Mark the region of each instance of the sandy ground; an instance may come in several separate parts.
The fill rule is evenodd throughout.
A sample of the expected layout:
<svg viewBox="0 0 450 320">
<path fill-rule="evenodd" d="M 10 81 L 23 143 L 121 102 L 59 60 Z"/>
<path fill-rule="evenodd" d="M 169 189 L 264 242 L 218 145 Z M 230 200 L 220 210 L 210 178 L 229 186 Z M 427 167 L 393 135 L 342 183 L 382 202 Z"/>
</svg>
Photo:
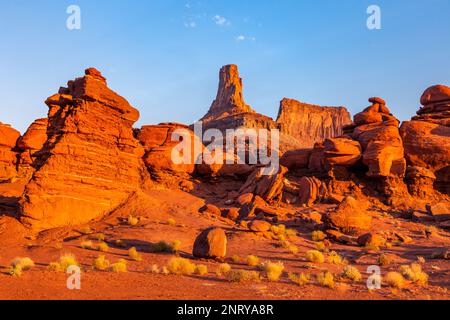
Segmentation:
<svg viewBox="0 0 450 320">
<path fill-rule="evenodd" d="M 231 222 L 204 216 L 197 211 L 207 201 L 214 200 L 214 191 L 203 198 L 180 191 L 166 190 L 154 190 L 144 194 L 138 195 L 129 203 L 102 220 L 83 226 L 46 231 L 36 236 L 22 226 L 14 216 L 14 210 L 7 205 L 1 205 L 0 228 L 0 299 L 86 299 L 90 300 L 105 299 L 229 299 L 233 300 L 288 299 L 302 300 L 351 299 L 450 299 L 450 264 L 449 260 L 431 259 L 432 252 L 450 247 L 449 233 L 441 229 L 429 239 L 423 235 L 424 225 L 381 213 L 374 217 L 374 230 L 398 230 L 414 239 L 411 244 L 396 245 L 381 252 L 397 255 L 392 264 L 381 269 L 383 275 L 390 271 L 398 271 L 399 266 L 417 261 L 417 256 L 423 256 L 426 261 L 423 268 L 430 278 L 427 286 L 411 284 L 402 289 L 392 289 L 384 286 L 379 290 L 369 291 L 366 286 L 367 267 L 376 264 L 380 252 L 365 251 L 361 247 L 332 244 L 331 250 L 335 250 L 361 271 L 364 279 L 357 283 L 344 283 L 331 290 L 314 283 L 299 287 L 286 277 L 289 272 L 317 274 L 322 270 L 328 270 L 339 275 L 344 266 L 328 264 L 313 264 L 306 261 L 305 252 L 315 248 L 315 244 L 311 239 L 311 231 L 303 226 L 295 225 L 299 235 L 291 240 L 300 250 L 294 255 L 279 246 L 279 241 L 270 240 L 245 230 Z M 281 261 L 285 266 L 285 273 L 279 282 L 262 281 L 245 283 L 231 283 L 215 274 L 220 263 L 213 261 L 197 261 L 191 256 L 193 243 L 197 234 L 208 226 L 219 226 L 225 229 L 229 239 L 227 261 L 234 269 L 256 270 L 245 265 L 245 257 L 250 254 L 260 257 L 261 261 Z M 151 245 L 162 240 L 169 242 L 176 240 L 182 241 L 180 255 L 198 263 L 208 265 L 209 273 L 204 276 L 182 276 L 155 274 L 148 271 L 152 265 L 164 266 L 173 254 L 146 252 Z M 73 253 L 81 265 L 81 290 L 68 290 L 66 283 L 68 275 L 48 270 L 48 264 L 57 260 L 65 253 Z M 122 258 L 128 260 L 128 273 L 118 273 L 94 271 L 91 262 L 103 253 L 113 263 Z M 14 277 L 8 274 L 8 265 L 15 257 L 30 257 L 37 265 L 31 270 L 25 271 L 21 277 Z M 80 243 L 93 238 L 98 233 L 104 234 L 110 246 L 109 252 L 105 253 L 79 247 Z M 134 246 L 142 252 L 143 262 L 132 261 L 128 256 L 128 248 Z M 122 222 L 131 213 L 140 218 L 140 223 L 134 227 Z M 114 241 L 120 239 L 126 244 L 126 248 L 113 247 Z M 94 232 L 90 235 L 83 235 L 81 231 L 88 227 Z M 236 255 L 243 261 L 235 263 L 229 258 Z M 9 196 L 14 199 L 13 188 L 9 187 Z M 176 220 L 175 226 L 167 222 L 169 218 Z M 279 222 L 289 225 L 293 221 L 287 220 Z M 316 207 L 320 211 L 326 208 Z"/>
</svg>

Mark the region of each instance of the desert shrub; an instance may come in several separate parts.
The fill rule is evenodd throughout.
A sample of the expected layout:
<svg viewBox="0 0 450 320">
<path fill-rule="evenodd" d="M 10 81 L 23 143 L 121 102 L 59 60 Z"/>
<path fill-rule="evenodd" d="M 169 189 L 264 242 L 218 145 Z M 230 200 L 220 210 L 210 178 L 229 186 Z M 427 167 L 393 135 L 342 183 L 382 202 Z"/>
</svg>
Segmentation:
<svg viewBox="0 0 450 320">
<path fill-rule="evenodd" d="M 172 252 L 176 252 L 175 253 L 179 251 L 181 247 L 182 242 L 180 240 L 177 240 L 173 241 L 170 245 Z"/>
<path fill-rule="evenodd" d="M 261 267 L 269 281 L 274 282 L 278 281 L 280 278 L 283 272 L 285 267 L 284 267 L 283 263 L 279 262 L 275 263 L 269 261 L 262 264 Z"/>
<path fill-rule="evenodd" d="M 136 226 L 139 222 L 139 218 L 135 217 L 134 218 L 131 214 L 127 219 L 127 224 L 131 226 Z"/>
<path fill-rule="evenodd" d="M 334 251 L 333 251 L 328 255 L 327 259 L 328 263 L 334 264 L 338 265 L 345 264 L 345 261 L 346 262 L 344 258 L 336 252 Z"/>
<path fill-rule="evenodd" d="M 234 263 L 238 263 L 242 260 L 241 259 L 238 255 L 233 255 L 231 258 L 231 259 Z"/>
<path fill-rule="evenodd" d="M 425 285 L 428 281 L 428 275 L 424 272 L 423 271 L 421 265 L 418 263 L 414 263 L 410 265 L 411 266 L 405 265 L 401 266 L 400 271 L 403 276 L 408 280 L 421 285 Z"/>
<path fill-rule="evenodd" d="M 216 274 L 220 277 L 226 275 L 230 270 L 231 272 L 231 266 L 229 264 L 225 263 L 221 264 L 220 263 L 218 270 L 217 269 Z"/>
<path fill-rule="evenodd" d="M 93 248 L 93 244 L 92 241 L 83 241 L 82 243 L 81 241 L 80 247 L 83 249 L 91 249 Z"/>
<path fill-rule="evenodd" d="M 258 266 L 260 260 L 257 256 L 253 255 L 249 255 L 248 257 L 247 255 L 247 262 L 248 266 L 254 267 Z"/>
<path fill-rule="evenodd" d="M 150 273 L 158 274 L 162 272 L 161 271 L 158 265 L 154 264 L 154 266 L 153 264 L 149 270 Z"/>
<path fill-rule="evenodd" d="M 293 273 L 289 273 L 288 278 L 293 282 L 300 286 L 301 286 L 305 285 L 309 283 L 311 279 L 310 280 L 310 275 L 302 273 L 298 274 Z"/>
<path fill-rule="evenodd" d="M 381 266 L 387 266 L 391 264 L 392 263 L 392 259 L 389 255 L 383 254 L 381 254 L 378 258 L 378 264 Z"/>
<path fill-rule="evenodd" d="M 105 234 L 101 233 L 99 233 L 96 235 L 96 239 L 99 241 L 105 241 L 106 237 Z"/>
<path fill-rule="evenodd" d="M 359 271 L 356 267 L 350 266 L 346 266 L 343 271 L 341 276 L 346 279 L 348 279 L 354 282 L 356 282 L 361 281 L 362 277 L 361 273 Z"/>
<path fill-rule="evenodd" d="M 110 271 L 117 273 L 126 273 L 127 271 L 127 264 L 126 260 L 122 259 L 119 259 L 118 262 L 114 263 L 115 264 L 110 265 Z"/>
<path fill-rule="evenodd" d="M 326 246 L 324 242 L 322 241 L 320 242 L 316 242 L 315 245 L 316 250 L 323 251 L 327 250 L 326 249 Z"/>
<path fill-rule="evenodd" d="M 139 253 L 135 247 L 133 247 L 129 249 L 128 254 L 130 258 L 136 261 L 141 261 L 143 260 L 142 257 Z"/>
<path fill-rule="evenodd" d="M 225 274 L 226 278 L 229 282 L 236 282 L 238 283 L 243 282 L 256 281 L 260 281 L 260 273 L 256 271 L 240 270 L 231 270 Z"/>
<path fill-rule="evenodd" d="M 22 275 L 22 271 L 26 271 L 29 270 L 35 266 L 33 260 L 27 257 L 23 258 L 16 258 L 11 262 L 9 270 L 9 274 L 13 276 L 19 277 Z"/>
<path fill-rule="evenodd" d="M 384 280 L 388 286 L 395 288 L 400 288 L 404 287 L 405 283 L 405 280 L 402 274 L 397 272 L 389 272 L 384 278 Z"/>
<path fill-rule="evenodd" d="M 290 253 L 296 255 L 294 254 L 298 254 L 299 250 L 299 248 L 295 245 L 292 244 L 287 248 Z"/>
<path fill-rule="evenodd" d="M 334 280 L 334 276 L 331 272 L 327 271 L 323 271 L 316 276 L 316 280 L 319 285 L 330 288 L 334 288 L 335 286 Z"/>
<path fill-rule="evenodd" d="M 286 229 L 285 234 L 287 235 L 285 236 L 292 237 L 296 237 L 298 233 L 297 232 L 296 230 L 292 229 Z"/>
<path fill-rule="evenodd" d="M 167 267 L 163 267 L 161 271 L 162 274 L 165 275 L 169 275 L 170 273 L 170 272 Z"/>
<path fill-rule="evenodd" d="M 311 235 L 312 240 L 315 242 L 320 242 L 326 239 L 326 237 L 325 233 L 319 230 L 317 231 L 313 231 Z"/>
<path fill-rule="evenodd" d="M 285 225 L 281 225 L 275 226 L 274 224 L 271 228 L 271 232 L 275 235 L 279 236 L 281 235 L 285 235 L 286 233 L 286 229 Z"/>
<path fill-rule="evenodd" d="M 101 242 L 97 244 L 96 249 L 101 252 L 107 252 L 109 251 L 109 247 L 107 243 L 105 242 Z"/>
<path fill-rule="evenodd" d="M 322 252 L 315 250 L 309 250 L 306 254 L 306 259 L 311 262 L 316 263 L 323 263 L 325 262 L 325 258 Z"/>
<path fill-rule="evenodd" d="M 64 272 L 71 266 L 79 266 L 79 264 L 76 259 L 76 257 L 72 254 L 63 254 L 65 255 L 61 256 L 59 262 L 53 262 L 49 264 L 48 268 L 52 271 Z"/>
<path fill-rule="evenodd" d="M 424 263 L 425 265 L 426 261 L 424 257 L 422 256 L 418 256 L 417 258 L 417 262 L 423 265 Z"/>
<path fill-rule="evenodd" d="M 170 218 L 167 220 L 167 224 L 171 226 L 175 226 L 176 224 L 176 220 L 172 218 Z"/>
<path fill-rule="evenodd" d="M 104 271 L 108 269 L 110 265 L 110 263 L 106 258 L 104 255 L 100 255 L 95 259 L 93 263 L 93 267 L 95 270 Z"/>
<path fill-rule="evenodd" d="M 170 259 L 167 265 L 167 267 L 168 271 L 172 274 L 181 275 L 190 275 L 194 273 L 196 269 L 196 266 L 188 260 L 183 258 L 175 257 L 171 259 Z"/>
<path fill-rule="evenodd" d="M 177 240 L 176 240 L 171 243 L 169 243 L 165 241 L 161 241 L 153 245 L 151 251 L 155 253 L 164 253 L 162 252 L 169 253 L 175 253 L 179 251 L 181 245 L 181 241 Z"/>
<path fill-rule="evenodd" d="M 195 273 L 202 276 L 202 275 L 206 275 L 208 272 L 208 267 L 205 265 L 197 265 L 195 269 Z"/>
</svg>

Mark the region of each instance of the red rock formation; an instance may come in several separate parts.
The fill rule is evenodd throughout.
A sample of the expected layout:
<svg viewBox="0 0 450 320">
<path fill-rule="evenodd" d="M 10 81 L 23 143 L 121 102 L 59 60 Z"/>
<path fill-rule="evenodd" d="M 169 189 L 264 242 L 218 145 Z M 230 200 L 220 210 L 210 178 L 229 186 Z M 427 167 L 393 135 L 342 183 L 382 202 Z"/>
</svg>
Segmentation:
<svg viewBox="0 0 450 320">
<path fill-rule="evenodd" d="M 139 112 L 124 99 L 108 88 L 105 78 L 95 69 L 86 69 L 85 76 L 68 82 L 68 88 L 61 88 L 58 93 L 48 98 L 46 102 L 49 108 L 48 119 L 48 139 L 38 156 L 34 164 L 36 171 L 26 187 L 21 204 L 22 215 L 21 220 L 26 224 L 38 229 L 43 229 L 84 223 L 102 216 L 123 202 L 142 186 L 147 173 L 141 159 L 144 154 L 143 148 L 134 137 L 132 126 L 139 117 Z"/>
<path fill-rule="evenodd" d="M 19 168 L 21 175 L 30 176 L 34 170 L 32 166 L 37 156 L 37 152 L 41 150 L 47 140 L 47 134 L 48 118 L 38 119 L 33 122 L 22 137 L 17 141 L 17 146 L 20 151 Z"/>
<path fill-rule="evenodd" d="M 221 68 L 219 75 L 220 81 L 217 96 L 208 112 L 200 121 L 207 122 L 226 117 L 231 115 L 243 113 L 254 113 L 254 110 L 244 102 L 242 86 L 242 80 L 239 76 L 238 67 L 235 65 L 227 65 Z"/>
<path fill-rule="evenodd" d="M 278 117 L 276 121 L 282 133 L 291 136 L 297 140 L 297 146 L 305 148 L 309 148 L 313 147 L 315 143 L 319 143 L 328 138 L 333 138 L 342 135 L 342 128 L 351 123 L 351 118 L 349 112 L 343 107 L 323 107 L 304 103 L 291 99 L 284 98 L 281 102 Z"/>
<path fill-rule="evenodd" d="M 405 155 L 409 165 L 411 166 L 424 168 L 432 172 L 436 177 L 436 187 L 442 192 L 450 195 L 450 94 L 450 88 L 442 85 L 429 87 L 422 96 L 421 101 L 423 107 L 417 113 L 418 115 L 411 120 L 403 123 L 400 130 L 405 148 Z"/>
<path fill-rule="evenodd" d="M 11 127 L 10 125 L 4 124 L 0 122 L 0 182 L 8 182 L 17 177 L 17 172 L 16 168 L 17 162 L 17 154 L 14 150 L 16 146 L 17 141 L 20 136 L 20 132 Z"/>
<path fill-rule="evenodd" d="M 185 173 L 190 174 L 194 173 L 195 167 L 195 162 L 203 150 L 203 145 L 198 137 L 185 125 L 173 123 L 163 123 L 159 125 L 145 126 L 140 129 L 137 135 L 138 139 L 144 147 L 146 153 L 144 157 L 144 162 L 151 173 L 156 177 L 163 172 L 180 173 Z M 174 149 L 181 141 L 186 141 L 186 146 L 190 146 L 190 155 L 184 154 L 183 151 L 187 152 L 187 150 L 180 150 L 176 155 L 179 160 L 186 156 L 186 161 L 178 163 L 172 156 Z M 181 140 L 175 140 L 178 136 Z"/>
</svg>

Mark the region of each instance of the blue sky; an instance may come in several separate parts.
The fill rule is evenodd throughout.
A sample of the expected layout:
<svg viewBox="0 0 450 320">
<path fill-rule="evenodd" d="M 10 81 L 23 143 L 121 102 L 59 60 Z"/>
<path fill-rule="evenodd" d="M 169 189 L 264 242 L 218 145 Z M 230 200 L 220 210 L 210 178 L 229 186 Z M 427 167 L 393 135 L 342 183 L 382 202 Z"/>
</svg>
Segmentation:
<svg viewBox="0 0 450 320">
<path fill-rule="evenodd" d="M 369 96 L 380 96 L 386 99 L 392 112 L 402 120 L 409 119 L 419 107 L 420 95 L 428 86 L 439 83 L 450 85 L 450 0 L 347 0 L 343 1 L 327 0 L 198 0 L 186 1 L 170 0 L 70 0 L 11 1 L 0 0 L 0 99 L 0 121 L 11 124 L 23 132 L 34 119 L 46 116 L 47 108 L 42 102 L 68 80 L 81 75 L 86 67 L 95 66 L 107 77 L 110 87 L 126 98 L 142 112 L 138 125 L 170 121 L 191 123 L 205 114 L 217 92 L 219 67 L 231 63 L 238 64 L 244 81 L 244 95 L 248 104 L 261 113 L 276 117 L 280 100 L 285 97 L 322 105 L 346 105 L 353 115 L 366 107 Z M 81 30 L 70 31 L 66 28 L 67 8 L 71 3 L 81 7 Z M 382 30 L 367 30 L 367 8 L 372 3 L 381 7 Z"/>
</svg>

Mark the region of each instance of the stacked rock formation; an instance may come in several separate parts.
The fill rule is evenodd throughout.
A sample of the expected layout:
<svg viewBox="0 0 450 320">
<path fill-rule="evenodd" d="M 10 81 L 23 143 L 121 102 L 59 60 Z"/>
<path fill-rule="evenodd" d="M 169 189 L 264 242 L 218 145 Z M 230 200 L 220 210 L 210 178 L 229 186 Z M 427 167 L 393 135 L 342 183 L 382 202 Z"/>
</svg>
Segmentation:
<svg viewBox="0 0 450 320">
<path fill-rule="evenodd" d="M 84 223 L 102 216 L 123 202 L 135 191 L 141 187 L 147 174 L 141 158 L 144 154 L 144 149 L 133 135 L 133 124 L 139 119 L 139 112 L 123 98 L 108 88 L 105 78 L 95 69 L 86 69 L 85 76 L 68 82 L 68 88 L 60 88 L 59 93 L 48 98 L 45 103 L 49 106 L 47 140 L 34 163 L 36 171 L 25 189 L 21 204 L 22 215 L 21 220 L 26 224 L 38 229 L 43 229 Z"/>
<path fill-rule="evenodd" d="M 16 130 L 9 125 L 0 123 L 0 182 L 9 182 L 15 179 L 18 173 L 16 168 L 17 164 L 17 152 L 15 151 L 16 143 L 20 136 L 20 132 Z"/>
<path fill-rule="evenodd" d="M 410 187 L 410 191 L 416 193 L 419 191 L 423 193 L 428 185 L 428 193 L 433 192 L 433 186 L 443 193 L 450 195 L 450 90 L 449 86 L 437 85 L 429 88 L 424 92 L 421 98 L 421 103 L 423 106 L 411 120 L 403 123 L 400 130 L 403 140 L 405 148 L 405 153 L 408 164 L 408 180 Z"/>
<path fill-rule="evenodd" d="M 341 136 L 343 132 L 343 127 L 351 123 L 351 118 L 350 114 L 345 107 L 325 107 L 303 103 L 292 99 L 285 98 L 281 102 L 278 117 L 276 121 L 282 133 L 296 139 L 297 146 L 307 148 L 312 148 L 315 143 L 320 143 L 326 139 Z"/>
</svg>

